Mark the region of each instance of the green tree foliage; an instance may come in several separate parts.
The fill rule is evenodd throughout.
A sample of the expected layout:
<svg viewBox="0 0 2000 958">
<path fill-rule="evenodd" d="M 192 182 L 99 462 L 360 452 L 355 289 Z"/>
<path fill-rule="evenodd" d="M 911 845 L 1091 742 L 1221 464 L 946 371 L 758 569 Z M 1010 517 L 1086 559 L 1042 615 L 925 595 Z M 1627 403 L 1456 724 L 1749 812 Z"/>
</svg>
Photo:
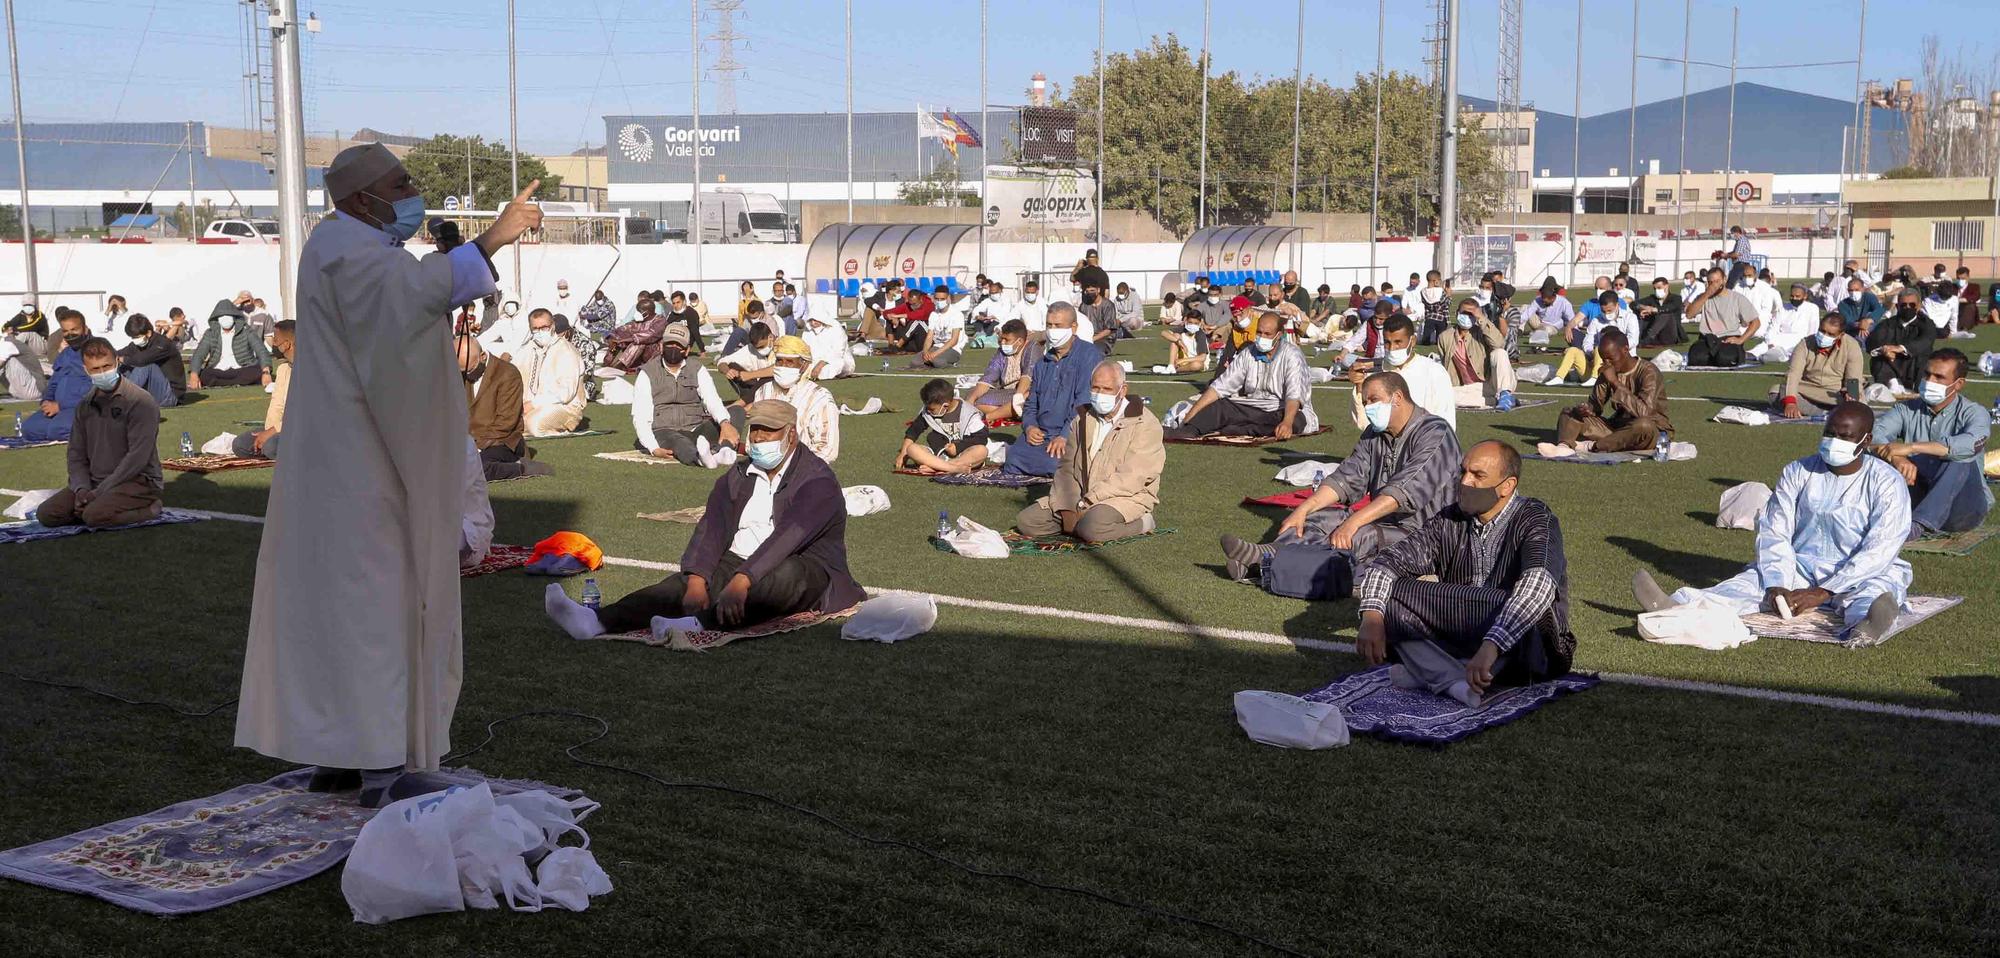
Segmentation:
<svg viewBox="0 0 2000 958">
<path fill-rule="evenodd" d="M 968 206 L 977 207 L 980 203 L 976 183 L 969 187 L 964 181 L 955 161 L 947 159 L 940 162 L 924 175 L 915 180 L 905 180 L 898 185 L 898 197 L 904 204 L 922 206 Z"/>
<path fill-rule="evenodd" d="M 1184 235 L 1195 226 L 1201 165 L 1201 68 L 1197 53 L 1171 34 L 1134 53 L 1109 53 L 1105 68 L 1106 136 L 1106 208 L 1155 210 L 1163 225 Z M 1212 224 L 1261 224 L 1269 214 L 1291 209 L 1293 78 L 1246 79 L 1233 72 L 1209 77 L 1208 223 Z M 1297 95 L 1300 101 L 1299 208 L 1302 212 L 1367 212 L 1373 171 L 1374 77 L 1359 74 L 1345 90 L 1309 77 Z M 1435 220 L 1435 190 L 1429 168 L 1437 96 L 1433 87 L 1410 75 L 1392 72 L 1383 77 L 1382 221 L 1391 224 Z M 1501 155 L 1491 140 L 1463 121 L 1458 145 L 1460 223 L 1477 223 L 1498 207 L 1504 182 Z M 1097 74 L 1093 69 L 1055 94 L 1054 104 L 1078 111 L 1079 167 L 1094 167 L 1098 149 L 1096 125 Z"/>
<path fill-rule="evenodd" d="M 440 134 L 413 148 L 403 159 L 403 164 L 423 194 L 429 209 L 443 209 L 446 197 L 465 195 L 468 182 L 468 144 L 470 148 L 470 178 L 475 209 L 494 211 L 513 197 L 510 174 L 510 151 L 503 145 L 486 143 L 481 136 L 463 137 Z M 536 179 L 542 180 L 535 198 L 549 200 L 557 199 L 560 178 L 550 173 L 541 160 L 524 153 L 519 157 L 519 178 L 523 186 Z"/>
<path fill-rule="evenodd" d="M 1932 178 L 1934 174 L 1927 170 L 1919 167 L 1906 165 L 1896 167 L 1886 170 L 1880 174 L 1880 178 L 1885 180 L 1918 179 Z"/>
</svg>

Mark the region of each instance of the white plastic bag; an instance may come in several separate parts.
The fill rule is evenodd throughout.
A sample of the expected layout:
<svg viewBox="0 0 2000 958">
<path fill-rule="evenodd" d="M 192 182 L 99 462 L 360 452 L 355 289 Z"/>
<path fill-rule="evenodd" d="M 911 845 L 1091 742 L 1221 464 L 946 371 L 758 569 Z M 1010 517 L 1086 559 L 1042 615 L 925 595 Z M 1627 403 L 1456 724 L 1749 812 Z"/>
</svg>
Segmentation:
<svg viewBox="0 0 2000 958">
<path fill-rule="evenodd" d="M 953 382 L 955 391 L 969 390 L 976 387 L 982 378 L 980 374 L 963 374 L 954 377 Z"/>
<path fill-rule="evenodd" d="M 2000 352 L 1987 351 L 1982 353 L 1979 358 L 1977 368 L 1987 376 L 2000 376 Z"/>
<path fill-rule="evenodd" d="M 882 400 L 878 397 L 870 397 L 859 409 L 852 407 L 844 403 L 840 405 L 839 412 L 843 415 L 852 415 L 857 416 L 874 414 L 881 411 L 883 407 Z"/>
<path fill-rule="evenodd" d="M 484 782 L 400 800 L 381 809 L 361 830 L 342 874 L 342 890 L 357 921 L 378 924 L 410 916 L 475 908 L 494 909 L 504 902 L 515 911 L 540 911 L 545 897 L 528 867 L 528 856 L 555 849 L 557 840 L 573 831 L 589 842 L 577 822 L 599 806 L 587 799 L 567 801 L 541 790 L 496 797 Z"/>
<path fill-rule="evenodd" d="M 1162 425 L 1167 428 L 1174 428 L 1181 425 L 1185 417 L 1194 405 L 1194 399 L 1180 401 L 1171 407 L 1166 417 L 1162 418 Z"/>
<path fill-rule="evenodd" d="M 1515 370 L 1517 380 L 1524 383 L 1537 383 L 1545 381 L 1553 376 L 1553 367 L 1547 363 L 1536 363 L 1520 367 Z"/>
<path fill-rule="evenodd" d="M 612 890 L 612 885 L 606 873 L 597 864 L 592 853 L 582 847 L 563 847 L 550 852 L 537 867 L 537 888 L 543 907 L 557 907 L 579 912 L 586 909 L 590 897 L 606 894 Z"/>
<path fill-rule="evenodd" d="M 936 602 L 931 596 L 903 593 L 890 593 L 866 600 L 842 627 L 841 638 L 851 640 L 864 640 L 891 643 L 925 633 L 935 625 L 937 614 Z"/>
<path fill-rule="evenodd" d="M 1714 525 L 1719 528 L 1728 529 L 1755 530 L 1759 518 L 1773 494 L 1772 488 L 1760 482 L 1749 482 L 1734 486 L 1724 491 L 1720 498 L 1720 510 Z"/>
<path fill-rule="evenodd" d="M 959 516 L 956 527 L 944 540 L 957 555 L 973 558 L 987 558 L 1004 559 L 1010 555 L 1010 550 L 1000 533 L 964 516 Z"/>
<path fill-rule="evenodd" d="M 598 403 L 605 405 L 631 405 L 635 394 L 635 388 L 633 384 L 621 378 L 608 378 L 601 382 Z"/>
<path fill-rule="evenodd" d="M 1741 406 L 1730 405 L 1723 408 L 1713 417 L 1713 421 L 1721 423 L 1733 423 L 1751 426 L 1764 426 L 1769 424 L 1771 420 L 1770 413 Z"/>
<path fill-rule="evenodd" d="M 891 502 L 885 490 L 876 485 L 857 485 L 842 488 L 847 515 L 851 517 L 866 516 L 888 511 L 891 507 Z"/>
<path fill-rule="evenodd" d="M 377 812 L 362 828 L 343 869 L 341 888 L 357 922 L 377 924 L 417 915 L 464 910 L 464 903 L 452 843 L 452 821 L 478 799 L 453 800 L 471 789 L 454 789 L 396 801 Z M 491 807 L 490 790 L 484 800 Z"/>
<path fill-rule="evenodd" d="M 1238 724 L 1253 741 L 1280 747 L 1313 750 L 1343 746 L 1349 743 L 1349 731 L 1338 707 L 1329 703 L 1313 703 L 1296 696 L 1272 691 L 1244 690 L 1234 694 L 1234 708 Z"/>
<path fill-rule="evenodd" d="M 1698 458 L 1698 448 L 1694 443 L 1675 441 L 1669 444 L 1668 461 L 1691 461 Z"/>
<path fill-rule="evenodd" d="M 1675 350 L 1665 349 L 1654 357 L 1652 361 L 1656 368 L 1663 372 L 1677 371 L 1685 368 L 1687 364 L 1684 356 Z"/>
<path fill-rule="evenodd" d="M 1728 650 L 1755 640 L 1734 609 L 1718 604 L 1698 602 L 1640 614 L 1637 619 L 1638 631 L 1643 639 L 1660 644 L 1685 645 L 1711 650 Z"/>
<path fill-rule="evenodd" d="M 233 446 L 236 434 L 228 432 L 224 432 L 200 446 L 199 452 L 203 454 L 225 456 L 233 455 Z"/>
<path fill-rule="evenodd" d="M 1863 397 L 1865 402 L 1878 405 L 1892 405 L 1897 401 L 1895 394 L 1885 383 L 1873 383 L 1865 388 Z"/>
<path fill-rule="evenodd" d="M 13 503 L 4 510 L 4 515 L 9 518 L 22 520 L 34 518 L 36 511 L 40 505 L 60 490 L 54 489 L 27 490 Z"/>
<path fill-rule="evenodd" d="M 1303 487 L 1313 485 L 1315 475 L 1321 473 L 1331 476 L 1338 466 L 1337 462 L 1309 460 L 1295 463 L 1278 470 L 1274 478 L 1278 481 L 1299 487 Z"/>
</svg>

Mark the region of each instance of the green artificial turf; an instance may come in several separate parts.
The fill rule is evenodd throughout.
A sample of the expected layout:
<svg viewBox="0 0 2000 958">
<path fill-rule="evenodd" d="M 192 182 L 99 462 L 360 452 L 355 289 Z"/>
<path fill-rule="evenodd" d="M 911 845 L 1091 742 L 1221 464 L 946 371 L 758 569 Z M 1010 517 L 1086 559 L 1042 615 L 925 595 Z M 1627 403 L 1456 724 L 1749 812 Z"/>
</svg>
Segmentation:
<svg viewBox="0 0 2000 958">
<path fill-rule="evenodd" d="M 895 508 L 849 522 L 854 574 L 864 584 L 1047 607 L 1049 616 L 943 608 L 933 632 L 892 646 L 838 641 L 837 626 L 740 643 L 703 655 L 566 640 L 540 613 L 541 581 L 510 572 L 465 582 L 465 681 L 453 741 L 473 745 L 488 722 L 528 709 L 573 709 L 606 718 L 612 734 L 583 753 L 674 779 L 751 787 L 986 868 L 1016 871 L 1208 918 L 1311 954 L 1976 954 L 2000 950 L 2000 730 L 1610 683 L 1442 751 L 1367 741 L 1320 754 L 1250 744 L 1233 724 L 1229 696 L 1241 688 L 1306 691 L 1358 666 L 1351 655 L 1096 625 L 1061 614 L 1081 610 L 1316 638 L 1352 637 L 1353 604 L 1281 600 L 1222 578 L 1218 534 L 1265 535 L 1280 516 L 1238 500 L 1284 490 L 1270 476 L 1291 455 L 1340 456 L 1353 444 L 1344 387 L 1315 391 L 1329 434 L 1264 448 L 1171 447 L 1159 519 L 1179 532 L 1114 550 L 1008 561 L 959 560 L 925 544 L 940 509 L 1004 527 L 1029 498 L 1018 490 L 942 487 L 887 470 L 922 378 L 886 377 L 864 358 L 865 377 L 832 386 L 844 403 L 878 395 L 901 412 L 842 418 L 841 481 L 882 485 Z M 9 884 L 0 940 L 6 954 L 1265 954 L 1214 932 L 1021 885 L 972 879 L 909 852 L 863 845 L 795 813 L 739 796 L 661 786 L 566 760 L 559 750 L 595 733 L 587 722 L 545 716 L 510 723 L 471 765 L 581 788 L 606 805 L 588 827 L 616 890 L 582 915 L 454 914 L 373 927 L 351 924 L 335 873 L 215 912 L 165 923 L 75 896 Z M 1580 667 L 1944 709 L 2000 712 L 1995 543 L 1965 557 L 1911 556 L 1919 591 L 1966 595 L 1966 604 L 1863 652 L 1767 639 L 1725 654 L 1645 644 L 1632 631 L 1631 571 L 1647 567 L 1668 587 L 1730 576 L 1749 558 L 1752 536 L 1711 525 L 1723 488 L 1774 476 L 1818 441 L 1814 429 L 1710 424 L 1717 401 L 1754 401 L 1776 381 L 1769 375 L 1671 374 L 1672 415 L 1698 461 L 1602 468 L 1528 462 L 1522 491 L 1550 502 L 1565 525 Z M 202 709 L 235 696 L 260 526 L 220 520 L 0 548 L 1 669 Z M 9 705 L 0 715 L 0 848 L 34 842 L 273 775 L 284 766 L 230 746 L 233 708 L 201 719 L 0 677 Z M 501 542 L 530 543 L 560 528 L 586 532 L 614 557 L 675 562 L 693 528 L 633 517 L 701 503 L 713 474 L 592 459 L 632 442 L 624 408 L 593 407 L 593 424 L 615 434 L 538 446 L 555 477 L 491 486 Z M 271 471 L 169 476 L 169 505 L 261 515 Z M 261 391 L 233 388 L 166 413 L 163 454 L 188 430 L 198 443 L 264 411 Z M 1560 404 L 1509 415 L 1461 414 L 1462 441 L 1548 439 Z M 62 449 L 0 451 L 0 488 L 59 485 Z M 1161 412 L 1193 387 L 1140 373 L 1133 387 Z M 609 566 L 599 577 L 614 598 L 659 573 Z M 1165 355 L 1151 337 L 1118 350 L 1142 370 Z M 1981 379 L 1968 394 L 1990 404 L 1996 385 Z M 2000 347 L 1990 329 L 1967 351 Z"/>
</svg>

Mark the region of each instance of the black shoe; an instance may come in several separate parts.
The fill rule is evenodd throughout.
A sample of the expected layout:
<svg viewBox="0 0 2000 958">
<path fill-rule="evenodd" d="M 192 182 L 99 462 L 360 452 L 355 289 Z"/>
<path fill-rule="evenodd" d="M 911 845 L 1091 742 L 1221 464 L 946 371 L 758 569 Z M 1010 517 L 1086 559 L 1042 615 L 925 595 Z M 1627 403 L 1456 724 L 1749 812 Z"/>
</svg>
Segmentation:
<svg viewBox="0 0 2000 958">
<path fill-rule="evenodd" d="M 523 476 L 544 476 L 553 474 L 553 468 L 548 464 L 533 459 L 520 462 Z"/>
<path fill-rule="evenodd" d="M 317 767 L 314 771 L 307 785 L 307 791 L 317 793 L 329 793 L 353 790 L 361 786 L 361 778 L 358 770 Z"/>
</svg>

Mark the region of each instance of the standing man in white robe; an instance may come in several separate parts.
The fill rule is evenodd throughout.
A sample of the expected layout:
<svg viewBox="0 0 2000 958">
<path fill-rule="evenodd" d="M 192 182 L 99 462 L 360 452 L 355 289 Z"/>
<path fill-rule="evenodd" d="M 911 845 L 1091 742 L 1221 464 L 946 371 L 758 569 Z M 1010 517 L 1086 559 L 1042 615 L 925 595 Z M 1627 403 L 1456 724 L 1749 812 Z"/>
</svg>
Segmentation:
<svg viewBox="0 0 2000 958">
<path fill-rule="evenodd" d="M 397 158 L 377 143 L 345 149 L 326 170 L 325 185 L 336 212 L 317 225 L 304 245 L 297 281 L 297 334 L 300 344 L 285 424 L 287 448 L 275 471 L 257 568 L 235 743 L 287 761 L 318 766 L 311 787 L 327 791 L 359 787 L 361 804 L 376 807 L 391 799 L 390 787 L 405 770 L 434 770 L 449 749 L 449 726 L 459 692 L 462 671 L 459 560 L 465 484 L 466 388 L 452 356 L 450 312 L 496 290 L 492 257 L 541 222 L 541 210 L 526 201 L 540 185 L 532 182 L 476 241 L 420 260 L 399 248 L 421 225 L 424 200 Z"/>
</svg>

